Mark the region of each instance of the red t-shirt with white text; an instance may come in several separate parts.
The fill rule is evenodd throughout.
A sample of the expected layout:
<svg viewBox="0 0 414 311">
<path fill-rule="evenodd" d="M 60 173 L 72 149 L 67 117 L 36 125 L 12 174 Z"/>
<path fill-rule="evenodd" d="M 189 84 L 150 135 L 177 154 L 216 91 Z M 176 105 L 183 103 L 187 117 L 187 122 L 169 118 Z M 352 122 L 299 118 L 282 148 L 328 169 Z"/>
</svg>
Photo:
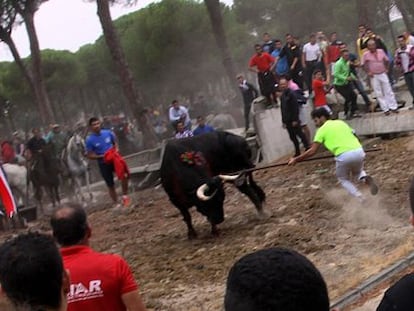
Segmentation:
<svg viewBox="0 0 414 311">
<path fill-rule="evenodd" d="M 123 294 L 137 290 L 138 288 L 129 266 L 123 258 L 117 255 L 100 253 L 96 252 L 87 246 L 72 246 L 62 248 L 61 252 L 63 259 L 65 269 L 69 270 L 70 278 L 70 290 L 67 296 L 68 300 L 68 311 L 98 310 L 101 311 L 127 311 L 121 299 Z"/>
</svg>

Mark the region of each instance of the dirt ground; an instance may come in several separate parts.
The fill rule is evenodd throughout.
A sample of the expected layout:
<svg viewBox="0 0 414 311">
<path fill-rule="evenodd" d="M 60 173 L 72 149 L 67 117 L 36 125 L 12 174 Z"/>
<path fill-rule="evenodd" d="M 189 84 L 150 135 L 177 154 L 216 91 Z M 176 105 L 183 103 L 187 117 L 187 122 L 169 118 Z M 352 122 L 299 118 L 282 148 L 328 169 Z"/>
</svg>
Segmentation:
<svg viewBox="0 0 414 311">
<path fill-rule="evenodd" d="M 227 185 L 225 206 L 226 220 L 220 225 L 221 237 L 215 238 L 210 237 L 210 227 L 205 219 L 193 209 L 192 213 L 194 225 L 200 237 L 192 241 L 187 241 L 186 228 L 177 209 L 172 205 L 161 187 L 134 193 L 132 197 L 137 206 L 117 212 L 110 209 L 107 203 L 97 203 L 90 211 L 90 220 L 93 230 L 92 246 L 97 250 L 124 255 L 131 266 L 140 285 L 140 291 L 149 310 L 174 311 L 188 310 L 193 311 L 223 310 L 223 298 L 227 274 L 232 264 L 243 255 L 262 248 L 280 246 L 292 248 L 308 256 L 320 270 L 327 282 L 332 301 L 393 262 L 412 251 L 414 239 L 409 223 L 408 186 L 413 173 L 414 153 L 414 136 L 407 136 L 394 139 L 379 141 L 376 146 L 384 150 L 367 154 L 366 171 L 375 178 L 381 188 L 379 194 L 373 198 L 365 189 L 367 201 L 361 204 L 350 198 L 337 183 L 334 173 L 334 163 L 332 159 L 301 163 L 294 167 L 273 168 L 256 172 L 255 177 L 267 194 L 267 210 L 272 216 L 265 220 L 258 220 L 253 205 L 233 187 Z M 47 218 L 30 225 L 32 229 L 49 230 Z M 2 235 L 2 239 L 16 232 L 9 232 Z M 107 202 L 106 194 L 102 193 L 102 202 Z"/>
</svg>

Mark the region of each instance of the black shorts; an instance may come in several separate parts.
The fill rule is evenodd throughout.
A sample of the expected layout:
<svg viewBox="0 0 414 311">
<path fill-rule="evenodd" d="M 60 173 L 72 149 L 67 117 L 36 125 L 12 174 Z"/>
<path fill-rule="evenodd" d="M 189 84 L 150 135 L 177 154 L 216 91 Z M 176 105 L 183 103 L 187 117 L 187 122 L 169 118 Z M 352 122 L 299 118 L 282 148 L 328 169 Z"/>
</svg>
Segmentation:
<svg viewBox="0 0 414 311">
<path fill-rule="evenodd" d="M 112 164 L 107 164 L 101 161 L 98 161 L 98 164 L 101 175 L 103 178 L 107 186 L 111 188 L 114 187 L 114 178 L 113 174 L 114 170 L 114 165 Z"/>
</svg>

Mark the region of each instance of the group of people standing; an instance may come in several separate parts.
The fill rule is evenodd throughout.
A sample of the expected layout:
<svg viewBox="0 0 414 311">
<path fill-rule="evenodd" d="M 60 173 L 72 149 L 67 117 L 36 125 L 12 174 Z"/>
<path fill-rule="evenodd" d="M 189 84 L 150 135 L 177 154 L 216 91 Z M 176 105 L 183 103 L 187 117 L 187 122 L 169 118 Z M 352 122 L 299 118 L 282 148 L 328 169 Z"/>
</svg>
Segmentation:
<svg viewBox="0 0 414 311">
<path fill-rule="evenodd" d="M 404 76 L 409 91 L 413 99 L 413 105 L 410 109 L 414 108 L 414 53 L 413 36 L 407 32 L 397 37 L 399 48 L 394 52 L 395 65 L 393 66 L 393 58 L 382 39 L 371 30 L 364 25 L 359 25 L 356 43 L 357 53 L 351 53 L 346 43 L 339 40 L 335 32 L 331 34 L 329 42 L 321 32 L 313 33 L 309 36 L 309 42 L 301 46 L 298 39 L 289 34 L 286 35 L 286 42 L 284 46 L 280 39 L 272 40 L 268 33 L 263 33 L 263 44 L 254 44 L 255 54 L 249 59 L 249 70 L 257 73 L 257 79 L 261 95 L 266 97 L 269 107 L 278 107 L 280 102 L 283 126 L 286 128 L 295 147 L 295 156 L 300 153 L 298 138 L 302 140 L 305 150 L 310 147 L 310 137 L 306 122 L 307 117 L 303 113 L 303 106 L 310 97 L 315 108 L 324 107 L 331 116 L 332 111 L 328 103 L 326 94 L 338 92 L 344 99 L 344 116 L 346 120 L 361 117 L 357 104 L 357 92 L 365 102 L 365 112 L 374 112 L 378 105 L 385 115 L 398 112 L 398 103 L 392 87 L 393 82 L 392 73 L 394 67 L 399 68 Z M 237 80 L 244 99 L 245 120 L 246 130 L 249 126 L 249 113 L 253 99 L 257 97 L 259 93 L 252 83 L 247 82 L 243 75 L 238 75 Z M 362 72 L 366 73 L 367 77 L 366 83 L 372 90 L 372 99 L 367 94 L 362 79 L 358 74 Z M 308 94 L 304 92 L 306 87 Z"/>
<path fill-rule="evenodd" d="M 336 33 L 332 33 L 329 43 L 321 32 L 311 34 L 307 43 L 302 47 L 292 35 L 286 34 L 286 44 L 282 46 L 281 40 L 272 40 L 268 33 L 263 34 L 263 43 L 254 45 L 255 53 L 249 60 L 249 70 L 256 73 L 261 95 L 265 96 L 270 107 L 278 107 L 278 98 L 280 102 L 282 123 L 295 147 L 295 154 L 288 164 L 292 165 L 315 154 L 319 146 L 323 145 L 334 154 L 336 161 L 336 174 L 343 187 L 352 195 L 363 201 L 363 195 L 350 180 L 350 173 L 368 185 L 372 194 L 376 194 L 379 190 L 373 179 L 363 169 L 365 154 L 359 141 L 349 126 L 341 120 L 332 120 L 334 116 L 326 98 L 328 92 L 337 91 L 344 99 L 344 118 L 348 120 L 360 117 L 357 105 L 357 92 L 360 93 L 366 105 L 366 112 L 375 112 L 376 104 L 368 96 L 358 75 L 360 71 L 365 72 L 368 78 L 367 84 L 372 88 L 373 95 L 384 114 L 398 113 L 398 104 L 392 88 L 393 78 L 389 78 L 392 67 L 392 58 L 383 40 L 370 29 L 361 24 L 356 44 L 357 54 L 351 53 L 345 43 L 338 40 Z M 413 36 L 406 33 L 398 37 L 399 48 L 394 52 L 395 66 L 400 68 L 414 102 L 414 53 Z M 243 95 L 245 107 L 246 128 L 248 128 L 248 113 L 251 107 L 251 103 L 259 94 L 252 83 L 247 82 L 243 75 L 237 75 L 239 87 Z M 318 129 L 312 143 L 303 106 L 308 99 L 303 90 L 306 84 L 308 96 L 312 98 L 314 111 L 311 116 Z M 301 155 L 299 138 L 306 151 Z"/>
<path fill-rule="evenodd" d="M 207 124 L 206 124 L 204 116 L 197 116 L 197 127 L 192 131 L 192 124 L 188 109 L 184 105 L 179 105 L 178 100 L 173 100 L 169 109 L 169 118 L 171 125 L 171 127 L 175 129 L 175 134 L 174 136 L 176 139 L 192 137 L 206 133 L 213 132 L 214 128 Z"/>
</svg>

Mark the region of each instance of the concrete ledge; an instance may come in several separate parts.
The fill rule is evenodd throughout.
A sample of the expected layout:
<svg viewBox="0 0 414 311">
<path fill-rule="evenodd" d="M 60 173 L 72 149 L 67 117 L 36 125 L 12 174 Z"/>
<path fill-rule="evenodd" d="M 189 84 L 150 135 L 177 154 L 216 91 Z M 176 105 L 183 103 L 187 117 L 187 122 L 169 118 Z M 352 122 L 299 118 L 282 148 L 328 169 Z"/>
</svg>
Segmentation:
<svg viewBox="0 0 414 311">
<path fill-rule="evenodd" d="M 365 114 L 362 118 L 357 118 L 347 121 L 346 122 L 355 130 L 356 134 L 362 136 L 393 133 L 414 131 L 414 110 L 402 109 L 404 110 L 399 110 L 399 113 L 391 113 L 387 116 L 382 112 L 378 112 Z"/>
</svg>

